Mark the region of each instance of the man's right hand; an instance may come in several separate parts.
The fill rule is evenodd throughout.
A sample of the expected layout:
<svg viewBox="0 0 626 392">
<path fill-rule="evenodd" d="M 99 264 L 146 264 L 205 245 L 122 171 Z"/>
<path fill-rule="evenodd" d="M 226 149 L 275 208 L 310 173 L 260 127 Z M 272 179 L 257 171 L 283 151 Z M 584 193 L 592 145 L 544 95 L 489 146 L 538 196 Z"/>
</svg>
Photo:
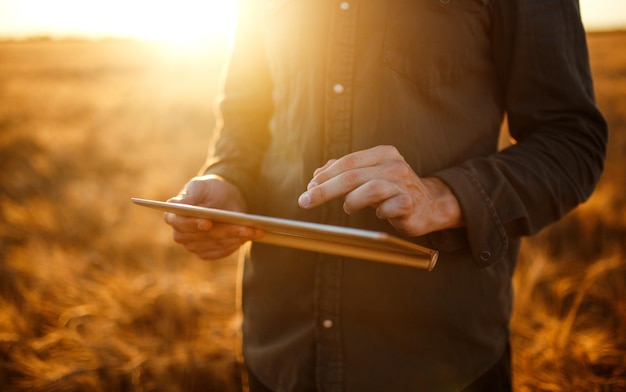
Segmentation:
<svg viewBox="0 0 626 392">
<path fill-rule="evenodd" d="M 167 212 L 164 216 L 164 221 L 173 228 L 173 240 L 182 245 L 189 251 L 206 260 L 218 259 L 226 257 L 237 251 L 245 242 L 262 238 L 264 234 L 263 230 L 242 226 L 223 224 L 204 219 L 186 217 Z M 168 200 L 173 203 L 180 203 L 241 212 L 246 212 L 246 202 L 238 188 L 221 177 L 213 175 L 197 176 L 187 183 L 179 195 Z"/>
</svg>

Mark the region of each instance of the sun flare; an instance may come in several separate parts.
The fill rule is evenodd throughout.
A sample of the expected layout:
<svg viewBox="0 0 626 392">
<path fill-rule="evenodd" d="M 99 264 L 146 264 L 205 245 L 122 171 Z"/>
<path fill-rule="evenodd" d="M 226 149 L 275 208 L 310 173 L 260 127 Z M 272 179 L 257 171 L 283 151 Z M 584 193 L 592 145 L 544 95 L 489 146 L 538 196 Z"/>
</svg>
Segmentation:
<svg viewBox="0 0 626 392">
<path fill-rule="evenodd" d="M 227 36 L 233 33 L 236 22 L 236 7 L 234 1 L 204 0 L 188 0 L 175 2 L 143 2 L 142 6 L 134 2 L 129 2 L 123 7 L 128 7 L 133 17 L 125 19 L 126 25 L 122 29 L 132 36 L 143 39 L 155 40 L 178 45 L 189 45 L 208 40 L 217 35 Z"/>
<path fill-rule="evenodd" d="M 112 0 L 104 1 L 60 0 L 53 2 L 46 0 L 22 0 L 6 5 L 0 4 L 0 24 L 18 36 L 31 35 L 48 35 L 56 37 L 89 37 L 93 38 L 112 37 L 127 37 L 166 42 L 171 44 L 188 45 L 209 40 L 217 36 L 228 36 L 233 33 L 236 23 L 236 0 L 180 0 L 175 2 L 162 0 Z"/>
</svg>

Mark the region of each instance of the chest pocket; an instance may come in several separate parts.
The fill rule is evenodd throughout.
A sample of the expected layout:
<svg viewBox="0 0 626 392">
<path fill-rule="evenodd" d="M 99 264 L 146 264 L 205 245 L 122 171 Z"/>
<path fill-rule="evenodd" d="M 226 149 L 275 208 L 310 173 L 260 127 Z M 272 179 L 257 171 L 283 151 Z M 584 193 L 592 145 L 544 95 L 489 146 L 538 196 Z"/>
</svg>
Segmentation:
<svg viewBox="0 0 626 392">
<path fill-rule="evenodd" d="M 424 87 L 432 87 L 451 84 L 471 71 L 474 62 L 484 49 L 489 25 L 488 0 L 395 0 L 390 6 L 384 44 L 383 61 L 389 68 Z"/>
<path fill-rule="evenodd" d="M 264 39 L 267 52 L 267 57 L 273 79 L 277 82 L 281 78 L 288 78 L 300 69 L 302 64 L 303 5 L 301 0 L 267 0 L 264 2 L 263 29 Z"/>
</svg>

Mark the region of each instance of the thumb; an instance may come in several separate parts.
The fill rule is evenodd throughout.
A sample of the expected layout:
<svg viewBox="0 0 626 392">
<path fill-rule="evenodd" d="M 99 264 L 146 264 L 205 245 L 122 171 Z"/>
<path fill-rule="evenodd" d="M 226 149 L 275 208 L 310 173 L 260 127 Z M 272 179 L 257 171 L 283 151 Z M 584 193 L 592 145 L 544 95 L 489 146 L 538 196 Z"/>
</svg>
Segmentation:
<svg viewBox="0 0 626 392">
<path fill-rule="evenodd" d="M 204 204 L 213 198 L 212 186 L 210 186 L 211 182 L 202 177 L 195 177 L 186 184 L 185 185 L 178 195 L 167 201 L 174 203 L 178 203 L 194 205 L 199 205 Z"/>
<path fill-rule="evenodd" d="M 179 194 L 167 200 L 167 202 L 174 203 L 185 204 L 189 204 L 193 205 L 195 201 L 196 198 L 193 193 L 188 191 L 187 187 L 185 187 Z"/>
</svg>

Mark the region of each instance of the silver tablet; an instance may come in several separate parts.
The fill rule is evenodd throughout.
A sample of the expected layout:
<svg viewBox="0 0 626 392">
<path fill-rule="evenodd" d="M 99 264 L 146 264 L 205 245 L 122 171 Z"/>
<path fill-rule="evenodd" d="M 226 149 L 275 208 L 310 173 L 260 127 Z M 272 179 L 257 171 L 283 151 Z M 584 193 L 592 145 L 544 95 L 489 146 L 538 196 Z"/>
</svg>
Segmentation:
<svg viewBox="0 0 626 392">
<path fill-rule="evenodd" d="M 300 249 L 308 251 L 320 252 L 373 261 L 432 270 L 436 263 L 438 256 L 437 251 L 415 244 L 386 233 L 338 226 L 262 216 L 177 203 L 172 203 L 136 198 L 131 198 L 132 202 L 139 205 L 184 216 L 201 218 L 223 223 L 253 227 L 262 229 L 266 232 L 263 238 L 255 241 L 269 244 Z"/>
</svg>

